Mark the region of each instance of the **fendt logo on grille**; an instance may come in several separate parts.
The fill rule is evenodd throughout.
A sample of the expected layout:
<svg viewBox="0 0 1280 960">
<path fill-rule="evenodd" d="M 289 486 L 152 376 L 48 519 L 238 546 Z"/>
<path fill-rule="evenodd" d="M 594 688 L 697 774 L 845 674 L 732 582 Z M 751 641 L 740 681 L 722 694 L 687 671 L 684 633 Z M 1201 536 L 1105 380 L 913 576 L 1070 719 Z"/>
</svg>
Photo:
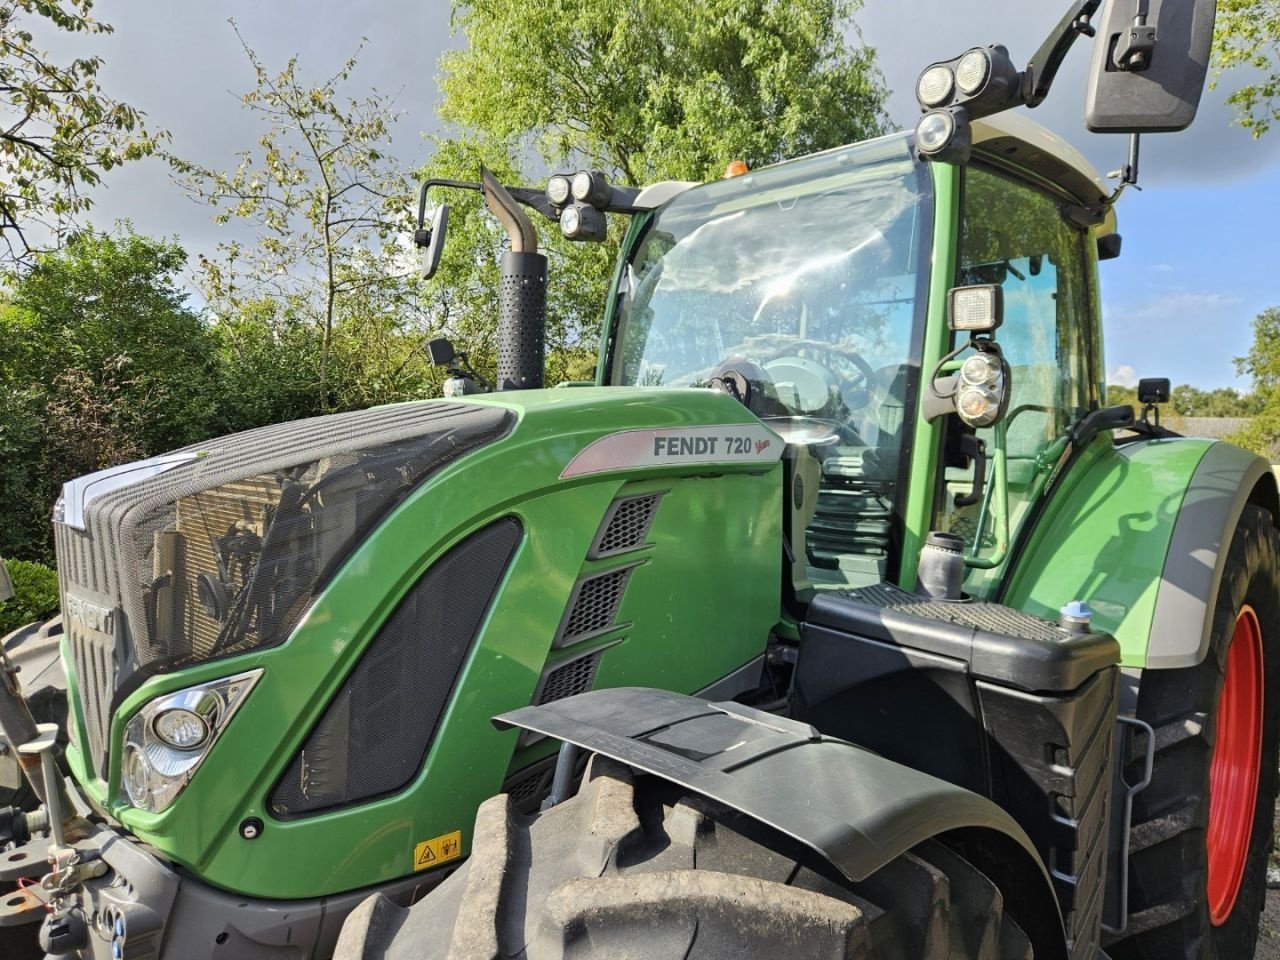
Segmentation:
<svg viewBox="0 0 1280 960">
<path fill-rule="evenodd" d="M 65 601 L 66 615 L 86 629 L 103 634 L 114 634 L 114 610 L 99 605 L 75 596 L 68 594 Z"/>
</svg>

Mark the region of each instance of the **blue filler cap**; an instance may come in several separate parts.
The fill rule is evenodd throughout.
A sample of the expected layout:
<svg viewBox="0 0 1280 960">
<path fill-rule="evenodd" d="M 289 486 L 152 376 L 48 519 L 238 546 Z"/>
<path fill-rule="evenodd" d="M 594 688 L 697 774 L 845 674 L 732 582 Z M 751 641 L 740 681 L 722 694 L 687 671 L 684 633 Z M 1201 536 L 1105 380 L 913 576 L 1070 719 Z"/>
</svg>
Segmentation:
<svg viewBox="0 0 1280 960">
<path fill-rule="evenodd" d="M 1072 600 L 1060 609 L 1060 626 L 1074 632 L 1088 632 L 1092 617 L 1092 610 L 1084 600 Z"/>
</svg>

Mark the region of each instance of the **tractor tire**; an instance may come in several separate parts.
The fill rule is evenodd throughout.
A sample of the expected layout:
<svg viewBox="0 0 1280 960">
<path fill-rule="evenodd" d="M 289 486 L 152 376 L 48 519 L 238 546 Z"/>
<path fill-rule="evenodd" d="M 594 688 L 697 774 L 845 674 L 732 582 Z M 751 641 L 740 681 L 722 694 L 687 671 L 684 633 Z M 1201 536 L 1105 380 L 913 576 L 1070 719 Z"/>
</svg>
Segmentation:
<svg viewBox="0 0 1280 960">
<path fill-rule="evenodd" d="M 618 960 L 642 956 L 648 960 L 774 960 L 781 957 L 881 960 L 1027 960 L 1036 956 L 1031 943 L 1004 910 L 1000 889 L 950 848 L 935 840 L 921 844 L 860 884 L 848 884 L 829 867 L 752 820 L 651 776 L 633 777 L 625 767 L 596 756 L 578 795 L 530 820 L 516 813 L 506 794 L 489 799 L 478 811 L 470 860 L 420 902 L 406 910 L 375 894 L 349 916 L 335 950 L 335 960 L 491 960 L 498 957 L 526 960 Z"/>
<path fill-rule="evenodd" d="M 12 664 L 19 668 L 18 680 L 36 723 L 56 723 L 60 726 L 59 749 L 65 748 L 68 712 L 66 675 L 60 657 L 60 644 L 62 637 L 61 617 L 41 623 L 33 623 L 14 631 L 0 640 Z M 0 806 L 16 806 L 29 811 L 38 805 L 38 798 L 25 782 L 15 789 L 0 787 Z"/>
<path fill-rule="evenodd" d="M 1184 669 L 1144 671 L 1140 682 L 1137 716 L 1153 727 L 1157 744 L 1151 784 L 1135 798 L 1130 849 L 1129 921 L 1122 939 L 1105 948 L 1113 960 L 1249 960 L 1253 957 L 1266 890 L 1267 863 L 1273 840 L 1280 718 L 1280 540 L 1269 512 L 1247 505 L 1231 542 L 1214 612 L 1209 653 L 1200 665 Z"/>
</svg>

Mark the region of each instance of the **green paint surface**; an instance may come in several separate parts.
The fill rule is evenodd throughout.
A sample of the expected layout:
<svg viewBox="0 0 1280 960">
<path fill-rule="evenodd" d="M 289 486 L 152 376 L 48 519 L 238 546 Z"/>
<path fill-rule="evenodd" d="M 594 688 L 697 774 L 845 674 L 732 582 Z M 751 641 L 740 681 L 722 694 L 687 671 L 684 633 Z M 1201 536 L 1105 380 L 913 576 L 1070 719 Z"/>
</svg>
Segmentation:
<svg viewBox="0 0 1280 960">
<path fill-rule="evenodd" d="M 466 853 L 476 806 L 499 789 L 511 764 L 518 733 L 496 731 L 491 716 L 530 703 L 545 665 L 606 643 L 595 686 L 640 685 L 691 693 L 716 681 L 763 653 L 769 631 L 778 620 L 782 549 L 780 463 L 653 467 L 562 481 L 559 474 L 577 452 L 601 436 L 627 429 L 756 422 L 736 401 L 715 391 L 584 388 L 521 392 L 476 399 L 515 410 L 519 423 L 509 436 L 455 462 L 417 489 L 362 543 L 319 596 L 290 639 L 277 647 L 153 678 L 125 700 L 114 717 L 108 784 L 93 779 L 78 751 L 68 755 L 77 778 L 129 831 L 213 885 L 251 896 L 310 899 L 411 874 L 415 844 L 461 829 Z M 519 518 L 525 534 L 465 666 L 419 777 L 395 796 L 298 819 L 276 820 L 268 810 L 268 796 L 383 621 L 432 562 L 468 534 L 506 515 Z M 120 801 L 119 742 L 130 716 L 159 694 L 255 667 L 265 674 L 183 792 L 165 812 L 147 814 Z M 574 585 L 582 574 L 637 563 L 618 615 L 618 629 L 562 650 L 550 650 Z M 610 503 L 621 493 L 665 491 L 644 549 L 594 562 L 584 559 Z M 267 825 L 257 840 L 242 840 L 237 826 L 252 815 Z M 524 751 L 523 760 L 548 752 L 544 745 Z"/>
<path fill-rule="evenodd" d="M 1173 530 L 1189 481 L 1213 441 L 1182 439 L 1137 442 L 1116 448 L 1107 434 L 1096 439 L 1061 479 L 1009 580 L 1002 602 L 1045 619 L 1057 620 L 1061 606 L 1074 599 L 1084 599 L 1094 609 L 1094 628 L 1112 633 L 1121 645 L 1123 666 L 1144 667 L 1157 592 Z"/>
<path fill-rule="evenodd" d="M 960 168 L 952 164 L 929 163 L 934 179 L 934 219 L 929 294 L 923 343 L 921 347 L 918 410 L 923 409 L 925 391 L 929 390 L 931 374 L 950 349 L 951 336 L 946 317 L 946 294 L 955 283 L 960 210 Z M 925 537 L 933 526 L 938 475 L 938 459 L 944 424 L 942 418 L 928 423 L 919 415 L 914 430 L 909 481 L 902 509 L 904 528 L 898 584 L 908 589 L 914 589 L 918 556 Z"/>
</svg>

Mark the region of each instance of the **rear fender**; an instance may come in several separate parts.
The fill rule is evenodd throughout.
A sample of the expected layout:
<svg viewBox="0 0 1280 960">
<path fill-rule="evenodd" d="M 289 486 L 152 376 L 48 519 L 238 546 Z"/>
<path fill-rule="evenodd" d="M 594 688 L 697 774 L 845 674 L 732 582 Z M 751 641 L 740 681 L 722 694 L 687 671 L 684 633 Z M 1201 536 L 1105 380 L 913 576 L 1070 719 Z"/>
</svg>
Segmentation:
<svg viewBox="0 0 1280 960">
<path fill-rule="evenodd" d="M 811 726 L 732 703 L 715 704 L 693 697 L 643 688 L 622 688 L 597 691 L 504 714 L 493 721 L 501 730 L 517 726 L 608 757 L 646 773 L 660 777 L 744 814 L 812 850 L 852 882 L 861 881 L 923 841 L 936 837 L 961 849 L 1002 888 L 1010 914 L 1029 935 L 1044 960 L 1066 957 L 1061 918 L 1050 880 L 1028 837 L 1012 818 L 987 799 L 843 741 L 826 738 Z"/>
<path fill-rule="evenodd" d="M 1056 621 L 1060 607 L 1075 598 L 1087 601 L 1094 610 L 1094 626 L 1112 634 L 1121 646 L 1124 667 L 1166 669 L 1193 666 L 1203 659 L 1226 554 L 1237 521 L 1246 504 L 1257 503 L 1277 516 L 1277 482 L 1266 460 L 1226 443 L 1182 438 L 1129 443 L 1117 448 L 1101 440 L 1075 465 L 1053 493 L 1001 595 L 1002 603 Z"/>
</svg>

